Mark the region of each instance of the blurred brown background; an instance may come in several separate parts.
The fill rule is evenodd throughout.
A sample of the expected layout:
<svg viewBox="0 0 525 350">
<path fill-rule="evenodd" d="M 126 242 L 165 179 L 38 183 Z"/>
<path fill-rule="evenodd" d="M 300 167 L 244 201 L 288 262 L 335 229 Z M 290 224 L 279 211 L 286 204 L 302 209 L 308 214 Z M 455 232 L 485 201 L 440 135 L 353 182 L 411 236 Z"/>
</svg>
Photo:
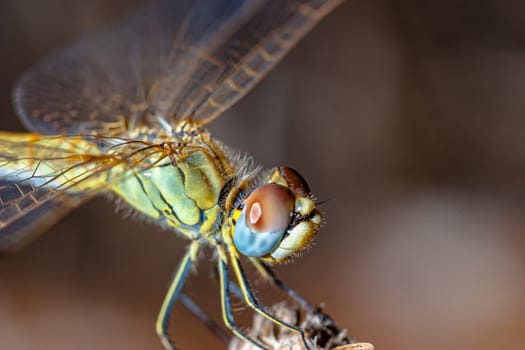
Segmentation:
<svg viewBox="0 0 525 350">
<path fill-rule="evenodd" d="M 521 1 L 420 1 L 355 0 L 346 2 L 318 26 L 253 92 L 211 126 L 216 136 L 228 144 L 248 152 L 264 165 L 286 164 L 300 169 L 323 204 L 327 222 L 314 247 L 294 263 L 278 269 L 281 276 L 311 301 L 325 304 L 326 311 L 360 340 L 373 342 L 378 349 L 525 349 L 525 57 L 525 4 Z M 185 242 L 156 228 L 118 217 L 109 202 L 99 198 L 66 218 L 46 235 L 15 256 L 0 261 L 0 348 L 5 350 L 46 349 L 161 349 L 153 327 L 168 281 Z M 22 131 L 10 103 L 10 91 L 16 76 L 46 54 L 119 15 L 132 5 L 129 1 L 2 0 L 0 6 L 0 129 Z M 178 343 L 188 350 L 223 346 L 183 310 L 179 309 L 172 327 Z M 205 281 L 190 283 L 187 289 L 216 314 L 218 295 L 205 267 L 200 269 Z"/>
</svg>

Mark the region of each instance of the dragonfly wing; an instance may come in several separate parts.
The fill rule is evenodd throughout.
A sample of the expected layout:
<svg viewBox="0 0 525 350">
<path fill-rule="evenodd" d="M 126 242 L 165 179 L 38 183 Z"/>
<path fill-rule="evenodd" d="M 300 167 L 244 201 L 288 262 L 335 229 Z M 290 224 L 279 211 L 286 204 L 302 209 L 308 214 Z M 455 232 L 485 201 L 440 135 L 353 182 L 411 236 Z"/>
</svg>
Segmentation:
<svg viewBox="0 0 525 350">
<path fill-rule="evenodd" d="M 15 87 L 13 95 L 15 108 L 20 118 L 29 130 L 43 134 L 78 134 L 96 130 L 100 134 L 109 135 L 99 131 L 114 125 L 118 129 L 140 117 L 148 107 L 148 98 L 161 70 L 165 68 L 165 61 L 170 44 L 168 41 L 174 34 L 162 29 L 163 25 L 157 20 L 159 13 L 153 8 L 146 8 L 124 21 L 118 22 L 50 56 L 21 76 Z M 174 18 L 175 23 L 181 21 Z"/>
<path fill-rule="evenodd" d="M 36 192 L 34 186 L 19 184 L 0 179 L 0 254 L 16 251 L 21 248 L 44 232 L 61 218 L 88 199 L 90 196 L 78 195 L 73 195 L 65 193 L 56 193 L 51 187 L 42 187 Z M 33 195 L 26 195 L 32 191 Z"/>
<path fill-rule="evenodd" d="M 155 127 L 189 118 L 204 124 L 214 119 L 246 93 L 266 74 L 301 37 L 342 0 L 198 0 L 194 1 L 162 1 L 142 9 L 129 18 L 87 38 L 56 54 L 22 76 L 14 92 L 14 98 L 17 111 L 28 128 L 41 133 L 65 133 L 72 134 L 110 127 L 132 127 L 143 121 Z"/>
<path fill-rule="evenodd" d="M 100 165 L 89 161 L 87 156 L 95 156 L 96 147 L 94 143 L 79 137 L 71 137 L 67 138 L 51 137 L 47 138 L 32 134 L 21 134 L 0 132 L 0 253 L 16 250 L 30 241 L 70 211 L 92 196 L 93 191 L 67 191 L 86 182 Z M 93 181 L 92 189 L 97 187 Z"/>
<path fill-rule="evenodd" d="M 271 1 L 259 2 L 257 7 L 253 7 L 251 12 L 238 19 L 235 28 L 226 26 L 227 31 L 221 28 L 220 35 L 212 45 L 203 46 L 198 42 L 192 42 L 193 48 L 192 59 L 198 62 L 198 67 L 189 73 L 185 86 L 173 99 L 168 114 L 181 119 L 191 118 L 203 125 L 213 120 L 236 102 L 255 86 L 311 28 L 343 0 L 301 0 Z M 161 92 L 167 91 L 161 88 Z"/>
<path fill-rule="evenodd" d="M 129 169 L 147 169 L 152 166 L 151 159 L 160 161 L 163 155 L 161 146 L 115 138 L 88 135 L 72 136 L 43 136 L 35 134 L 23 134 L 0 132 L 0 252 L 14 249 L 23 244 L 67 213 L 98 193 L 110 191 L 113 184 L 132 174 Z"/>
</svg>

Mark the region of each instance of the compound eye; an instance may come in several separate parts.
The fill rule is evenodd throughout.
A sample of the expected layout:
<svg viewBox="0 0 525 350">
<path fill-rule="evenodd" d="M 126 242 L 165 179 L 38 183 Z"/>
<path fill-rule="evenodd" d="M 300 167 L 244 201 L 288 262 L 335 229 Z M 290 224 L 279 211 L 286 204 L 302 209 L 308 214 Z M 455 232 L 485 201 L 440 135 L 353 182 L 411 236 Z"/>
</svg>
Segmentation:
<svg viewBox="0 0 525 350">
<path fill-rule="evenodd" d="M 291 168 L 282 166 L 278 168 L 281 174 L 286 181 L 290 189 L 294 194 L 298 196 L 305 197 L 311 192 L 308 185 L 304 178 L 295 170 Z"/>
<path fill-rule="evenodd" d="M 290 191 L 281 185 L 275 184 L 266 184 L 254 190 L 248 197 L 246 201 L 246 222 L 249 228 L 256 232 L 280 232 L 285 230 L 290 224 L 292 215 L 294 208 L 294 199 Z"/>
<path fill-rule="evenodd" d="M 294 198 L 290 190 L 283 186 L 275 184 L 266 184 L 254 190 L 247 198 L 235 225 L 233 235 L 233 242 L 239 252 L 247 256 L 256 257 L 261 257 L 269 254 L 276 249 L 284 237 L 291 222 L 294 205 Z"/>
</svg>

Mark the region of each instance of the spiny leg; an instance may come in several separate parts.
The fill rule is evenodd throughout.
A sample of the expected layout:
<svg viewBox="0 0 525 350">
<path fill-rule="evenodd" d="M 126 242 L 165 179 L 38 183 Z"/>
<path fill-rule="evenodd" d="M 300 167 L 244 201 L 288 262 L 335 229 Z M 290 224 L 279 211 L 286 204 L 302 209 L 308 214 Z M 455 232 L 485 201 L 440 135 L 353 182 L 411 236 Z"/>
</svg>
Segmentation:
<svg viewBox="0 0 525 350">
<path fill-rule="evenodd" d="M 193 301 L 193 299 L 184 293 L 181 293 L 178 299 L 184 307 L 188 310 L 203 324 L 222 341 L 227 344 L 229 343 L 230 339 L 230 335 L 222 328 L 218 325 L 216 321 L 211 318 L 200 306 Z"/>
<path fill-rule="evenodd" d="M 260 274 L 264 278 L 271 283 L 275 285 L 286 293 L 293 299 L 299 303 L 309 313 L 315 312 L 316 308 L 308 302 L 308 301 L 279 279 L 270 267 L 258 258 L 250 258 L 250 260 Z"/>
<path fill-rule="evenodd" d="M 303 329 L 299 327 L 290 324 L 274 316 L 269 313 L 262 307 L 258 303 L 254 295 L 253 294 L 250 286 L 238 257 L 234 252 L 230 252 L 230 259 L 232 263 L 233 268 L 244 298 L 245 302 L 255 311 L 271 321 L 282 326 L 287 328 L 300 334 L 304 345 L 307 350 L 310 349 L 307 342 Z"/>
<path fill-rule="evenodd" d="M 182 259 L 173 278 L 163 303 L 156 323 L 156 331 L 164 346 L 168 350 L 174 350 L 175 348 L 169 338 L 167 332 L 169 324 L 170 315 L 176 300 L 180 293 L 186 278 L 193 262 L 196 260 L 199 249 L 200 243 L 196 241 L 193 241 Z"/>
<path fill-rule="evenodd" d="M 230 283 L 228 275 L 227 257 L 226 256 L 223 249 L 218 248 L 218 264 L 219 278 L 221 293 L 221 298 L 222 314 L 224 322 L 229 329 L 238 337 L 253 344 L 260 349 L 265 350 L 270 350 L 259 342 L 241 331 L 235 323 L 231 307 L 230 298 Z"/>
<path fill-rule="evenodd" d="M 230 279 L 229 282 L 229 291 L 239 299 L 242 300 L 244 299 L 242 292 L 240 288 L 235 281 L 234 281 Z M 218 265 L 213 271 L 213 277 L 215 280 L 215 282 L 219 283 L 219 276 Z"/>
</svg>

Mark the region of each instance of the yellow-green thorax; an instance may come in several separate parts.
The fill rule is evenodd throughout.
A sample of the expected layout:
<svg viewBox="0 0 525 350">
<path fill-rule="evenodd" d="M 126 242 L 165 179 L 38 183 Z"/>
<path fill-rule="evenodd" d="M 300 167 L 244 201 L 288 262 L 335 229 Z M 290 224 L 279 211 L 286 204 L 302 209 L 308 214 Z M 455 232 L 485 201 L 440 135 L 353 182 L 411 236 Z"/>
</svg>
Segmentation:
<svg viewBox="0 0 525 350">
<path fill-rule="evenodd" d="M 203 130 L 197 131 L 186 124 L 179 128 L 174 137 L 165 142 L 161 143 L 162 151 L 141 162 L 139 167 L 129 167 L 125 175 L 118 174 L 120 180 L 113 182 L 112 190 L 133 208 L 158 222 L 163 223 L 175 228 L 182 233 L 192 238 L 199 234 L 207 235 L 213 232 L 214 225 L 220 217 L 220 196 L 228 178 L 232 178 L 232 170 L 227 157 L 220 146 Z"/>
</svg>

